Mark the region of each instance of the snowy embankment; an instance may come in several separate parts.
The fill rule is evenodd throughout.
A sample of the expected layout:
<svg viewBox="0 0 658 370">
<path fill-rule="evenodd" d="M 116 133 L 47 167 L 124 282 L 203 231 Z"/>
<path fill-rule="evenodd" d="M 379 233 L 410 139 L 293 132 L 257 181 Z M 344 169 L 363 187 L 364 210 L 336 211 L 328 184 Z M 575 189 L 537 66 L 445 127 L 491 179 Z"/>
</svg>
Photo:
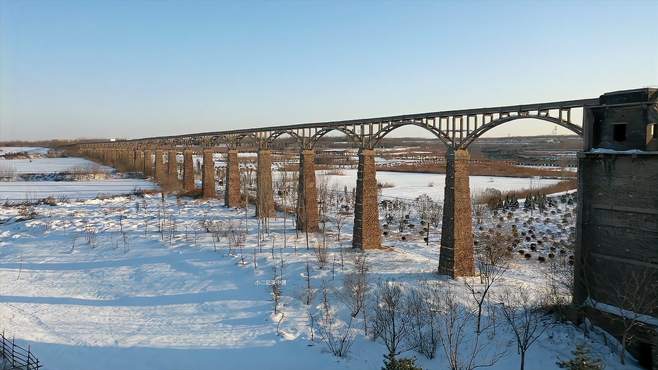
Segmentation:
<svg viewBox="0 0 658 370">
<path fill-rule="evenodd" d="M 293 220 L 279 212 L 266 229 L 253 217 L 254 209 L 226 209 L 220 200 L 195 200 L 159 195 L 129 195 L 106 199 L 71 200 L 108 192 L 112 181 L 99 181 L 98 188 L 83 189 L 84 182 L 75 182 L 74 196 L 56 205 L 0 207 L 0 328 L 30 346 L 47 370 L 98 370 L 137 369 L 141 370 L 280 369 L 293 370 L 380 369 L 386 349 L 381 338 L 372 339 L 377 286 L 388 280 L 404 289 L 405 298 L 421 287 L 432 287 L 440 299 L 452 293 L 466 321 L 461 336 L 467 344 L 479 337 L 488 346 L 475 361 L 482 362 L 490 351 L 502 355 L 492 368 L 498 370 L 518 368 L 519 358 L 510 328 L 505 325 L 495 302 L 507 289 L 528 291 L 533 302 L 546 292 L 552 266 L 569 269 L 575 203 L 566 197 L 543 211 L 515 209 L 499 214 L 477 209 L 474 230 L 478 236 L 501 225 L 500 230 L 517 226 L 521 241 L 509 258 L 509 269 L 491 290 L 491 301 L 482 318 L 487 329 L 476 338 L 472 318 L 473 298 L 465 287 L 467 282 L 481 292 L 479 278 L 451 279 L 435 274 L 439 258 L 440 225 L 431 226 L 428 246 L 423 239 L 419 217 L 423 207 L 418 203 L 380 211 L 380 219 L 392 218 L 382 241 L 384 248 L 360 253 L 351 248 L 352 214 L 343 215 L 338 233 L 340 198 L 331 198 L 326 235 L 296 233 Z M 552 323 L 527 352 L 527 370 L 557 369 L 556 360 L 570 358 L 575 345 L 583 343 L 611 369 L 634 368 L 621 366 L 596 333 L 588 336 L 569 323 Z M 443 192 L 443 175 L 422 175 L 378 173 L 382 182 L 392 181 L 399 187 L 394 194 L 404 198 L 414 198 L 413 189 L 440 197 Z M 366 287 L 364 308 L 351 320 L 347 286 L 360 266 L 364 266 Z M 348 331 L 354 342 L 343 358 L 331 355 L 321 330 L 330 326 L 335 334 L 349 324 L 353 324 Z M 401 356 L 417 358 L 418 365 L 426 369 L 448 369 L 448 357 L 438 344 L 432 360 L 411 349 L 402 351 Z M 61 192 L 64 184 L 58 182 L 43 191 Z M 354 171 L 346 171 L 348 180 L 349 187 L 356 183 Z M 118 191 L 132 192 L 133 180 Z M 277 300 L 272 282 L 281 289 Z"/>
<path fill-rule="evenodd" d="M 346 321 L 350 313 L 340 297 L 345 278 L 354 272 L 357 253 L 350 248 L 351 219 L 344 225 L 341 243 L 334 231 L 327 235 L 327 254 L 322 262 L 315 247 L 322 245 L 322 235 L 312 233 L 307 250 L 304 234 L 296 235 L 292 220 L 279 217 L 270 222 L 269 231 L 259 235 L 253 208 L 247 211 L 224 208 L 218 200 L 198 201 L 156 196 L 135 196 L 34 207 L 35 219 L 20 221 L 18 208 L 2 208 L 5 225 L 0 224 L 0 282 L 0 321 L 8 333 L 29 344 L 48 370 L 93 370 L 136 369 L 148 370 L 213 369 L 381 369 L 385 348 L 381 341 L 364 336 L 360 320 L 353 328 L 354 344 L 344 359 L 331 355 L 313 324 L 322 317 L 323 287 L 336 315 L 336 325 Z M 366 252 L 368 281 L 372 291 L 379 281 L 392 280 L 409 289 L 428 283 L 455 292 L 459 303 L 470 307 L 471 300 L 463 281 L 478 283 L 476 279 L 451 280 L 435 274 L 438 258 L 437 235 L 427 247 L 420 238 L 408 236 L 404 243 L 395 232 L 383 239 L 387 249 Z M 526 370 L 557 369 L 556 360 L 571 357 L 570 351 L 579 343 L 586 343 L 594 355 L 607 363 L 607 369 L 623 369 L 597 336 L 589 338 L 571 324 L 552 325 L 528 351 Z M 545 266 L 533 259 L 528 261 L 515 253 L 510 269 L 494 290 L 496 294 L 507 288 L 527 287 L 536 295 L 546 287 Z M 495 335 L 485 334 L 490 347 L 506 352 L 492 369 L 516 369 L 519 362 L 510 331 L 500 324 Z M 416 357 L 423 369 L 447 368 L 446 357 L 439 349 L 435 358 L 430 360 L 411 350 L 401 355 Z M 282 281 L 280 302 L 275 316 L 271 284 L 275 275 Z M 552 229 L 557 233 L 560 215 L 551 215 L 549 224 L 537 224 L 537 231 Z M 571 212 L 574 206 L 559 205 L 560 213 Z M 472 338 L 474 330 L 469 324 L 463 334 Z M 310 304 L 306 305 L 307 287 L 311 286 Z M 525 213 L 519 210 L 512 213 L 525 219 Z M 372 301 L 365 310 L 372 316 Z"/>
<path fill-rule="evenodd" d="M 136 191 L 157 189 L 157 185 L 149 181 L 140 179 L 114 178 L 106 178 L 113 176 L 114 169 L 82 158 L 70 157 L 60 158 L 4 159 L 0 159 L 0 172 L 4 181 L 0 181 L 0 202 L 16 202 L 35 201 L 49 197 L 61 199 L 83 200 L 95 198 L 101 196 L 111 196 L 131 193 Z M 2 153 L 26 153 L 37 156 L 43 156 L 48 152 L 48 148 L 18 147 L 2 147 Z M 79 177 L 80 181 L 51 181 L 59 177 L 69 180 L 73 177 Z M 79 176 L 56 176 L 62 174 L 76 174 Z M 44 181 L 30 181 L 36 179 Z"/>
</svg>

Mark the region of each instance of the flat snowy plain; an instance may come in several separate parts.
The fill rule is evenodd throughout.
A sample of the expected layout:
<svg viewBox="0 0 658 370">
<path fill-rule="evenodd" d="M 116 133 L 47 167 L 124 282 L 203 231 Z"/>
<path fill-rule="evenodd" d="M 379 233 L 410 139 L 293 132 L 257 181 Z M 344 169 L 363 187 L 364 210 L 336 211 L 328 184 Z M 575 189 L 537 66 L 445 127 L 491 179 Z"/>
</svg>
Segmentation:
<svg viewBox="0 0 658 370">
<path fill-rule="evenodd" d="M 296 235 L 291 218 L 280 213 L 270 222 L 270 230 L 259 238 L 253 209 L 228 209 L 218 200 L 194 200 L 156 194 L 142 197 L 121 196 L 110 199 L 71 200 L 55 206 L 34 206 L 35 218 L 21 221 L 19 207 L 0 207 L 0 327 L 23 344 L 29 344 L 48 370 L 114 370 L 119 369 L 170 370 L 241 369 L 380 369 L 386 349 L 380 340 L 375 341 L 364 335 L 360 321 L 354 326 L 355 343 L 346 358 L 337 358 L 330 353 L 310 325 L 309 313 L 317 318 L 322 309 L 321 288 L 326 287 L 339 324 L 346 321 L 350 312 L 338 297 L 345 275 L 352 270 L 355 253 L 350 247 L 351 218 L 345 223 L 340 243 L 331 221 L 327 224 L 332 231 L 327 237 L 328 263 L 320 264 L 313 249 L 322 243 L 322 235 L 312 233 L 307 250 L 304 234 Z M 368 280 L 372 288 L 380 281 L 395 280 L 407 290 L 426 282 L 456 293 L 459 303 L 471 307 L 473 302 L 464 287 L 464 279 L 452 280 L 435 274 L 439 256 L 437 233 L 432 234 L 429 247 L 417 236 L 404 241 L 394 232 L 382 241 L 389 248 L 366 252 L 369 269 Z M 633 369 L 635 365 L 620 366 L 616 356 L 595 331 L 586 336 L 583 331 L 565 322 L 550 327 L 528 351 L 526 370 L 557 369 L 556 361 L 569 358 L 576 344 L 585 343 L 594 356 L 603 360 L 607 369 Z M 547 284 L 541 263 L 515 255 L 510 269 L 494 290 L 496 294 L 506 287 L 527 287 L 538 297 Z M 492 368 L 497 370 L 518 368 L 519 357 L 511 333 L 502 323 L 495 336 L 486 335 L 491 350 L 507 352 Z M 424 369 L 448 369 L 446 357 L 439 348 L 436 358 L 430 360 L 411 350 L 401 356 L 415 357 Z M 273 314 L 272 290 L 268 284 L 276 267 L 284 280 L 279 314 Z M 234 244 L 229 236 L 208 231 L 207 225 L 222 225 L 224 230 L 244 230 L 244 240 Z M 304 304 L 307 264 L 314 298 L 309 306 Z M 557 232 L 561 215 L 550 215 L 551 222 L 536 227 Z M 573 206 L 559 205 L 561 213 L 573 212 Z M 513 215 L 525 219 L 529 216 L 518 209 Z M 464 335 L 473 338 L 473 326 L 468 326 Z M 485 225 L 494 222 L 486 216 Z"/>
</svg>

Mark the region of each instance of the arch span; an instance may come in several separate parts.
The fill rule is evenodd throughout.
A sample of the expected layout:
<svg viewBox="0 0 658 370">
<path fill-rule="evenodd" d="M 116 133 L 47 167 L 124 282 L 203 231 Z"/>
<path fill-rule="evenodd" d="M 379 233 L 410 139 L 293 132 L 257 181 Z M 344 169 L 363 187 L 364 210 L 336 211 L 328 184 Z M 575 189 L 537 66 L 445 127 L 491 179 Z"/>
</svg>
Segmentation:
<svg viewBox="0 0 658 370">
<path fill-rule="evenodd" d="M 401 127 L 408 126 L 415 126 L 420 127 L 428 131 L 434 135 L 446 145 L 448 145 L 451 141 L 449 137 L 444 133 L 437 128 L 430 125 L 426 123 L 410 120 L 406 121 L 402 121 L 388 124 L 375 134 L 371 140 L 371 145 L 373 148 L 387 135 L 396 129 Z"/>
<path fill-rule="evenodd" d="M 503 124 L 520 119 L 535 119 L 553 123 L 571 131 L 580 136 L 584 135 L 582 127 L 576 125 L 570 122 L 555 117 L 540 115 L 518 116 L 510 116 L 499 118 L 479 127 L 468 135 L 459 146 L 461 148 L 466 148 L 478 138 L 487 132 Z"/>
<path fill-rule="evenodd" d="M 310 139 L 310 148 L 314 148 L 317 143 L 321 138 L 327 134 L 332 131 L 338 131 L 346 135 L 346 136 L 353 144 L 357 144 L 361 141 L 358 135 L 352 130 L 342 127 L 328 127 L 318 130 Z"/>
</svg>

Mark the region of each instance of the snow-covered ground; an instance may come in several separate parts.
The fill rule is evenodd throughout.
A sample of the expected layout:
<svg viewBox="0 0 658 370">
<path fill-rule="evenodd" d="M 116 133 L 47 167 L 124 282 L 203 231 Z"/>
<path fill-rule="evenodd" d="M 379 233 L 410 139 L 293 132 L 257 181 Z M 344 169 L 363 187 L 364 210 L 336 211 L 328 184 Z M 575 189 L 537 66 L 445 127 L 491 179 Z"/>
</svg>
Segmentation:
<svg viewBox="0 0 658 370">
<path fill-rule="evenodd" d="M 96 181 L 26 181 L 0 182 L 0 202 L 11 201 L 33 201 L 49 197 L 70 199 L 77 200 L 94 198 L 100 196 L 105 196 L 126 194 L 142 190 L 150 190 L 157 189 L 157 185 L 150 181 L 138 179 L 107 179 Z"/>
<path fill-rule="evenodd" d="M 382 197 L 396 197 L 404 199 L 414 199 L 423 194 L 427 194 L 433 199 L 438 201 L 443 199 L 445 183 L 445 174 L 439 174 L 395 172 L 377 171 L 377 182 L 393 186 L 383 188 L 381 193 Z M 514 190 L 537 188 L 558 183 L 561 180 L 551 179 L 544 179 L 486 176 L 470 176 L 470 187 L 472 196 L 476 195 L 489 188 L 495 188 L 502 192 Z M 344 175 L 326 175 L 327 171 L 317 171 L 320 182 L 324 176 L 330 187 L 334 186 L 341 190 L 346 186 L 350 189 L 356 187 L 356 169 L 346 169 L 341 171 Z"/>
<path fill-rule="evenodd" d="M 329 237 L 329 255 L 325 267 L 320 265 L 313 250 L 306 250 L 304 237 L 295 235 L 291 219 L 287 220 L 287 246 L 283 247 L 283 218 L 273 220 L 259 247 L 256 220 L 249 216 L 243 247 L 229 247 L 229 237 L 219 236 L 219 241 L 203 227 L 209 223 L 232 224 L 236 232 L 243 229 L 243 211 L 223 208 L 220 201 L 195 201 L 147 195 L 143 198 L 132 197 L 65 203 L 58 206 L 37 206 L 34 220 L 18 221 L 16 208 L 2 208 L 5 224 L 0 226 L 0 298 L 0 321 L 9 334 L 30 345 L 48 370 L 173 369 L 380 369 L 385 348 L 380 342 L 369 339 L 358 330 L 354 346 L 347 358 L 339 359 L 329 353 L 319 339 L 311 341 L 308 311 L 317 312 L 321 306 L 320 287 L 325 285 L 333 292 L 340 289 L 345 273 L 353 269 L 349 235 L 345 234 L 341 243 L 335 241 L 335 233 Z M 435 239 L 429 247 L 419 240 L 404 242 L 391 238 L 383 244 L 394 246 L 391 250 L 367 251 L 370 284 L 390 278 L 410 287 L 428 280 L 463 293 L 463 282 L 435 275 L 439 252 Z M 558 324 L 548 330 L 529 351 L 527 369 L 555 369 L 557 358 L 568 358 L 576 343 L 586 342 L 595 355 L 606 360 L 609 369 L 623 368 L 597 337 L 586 338 L 580 330 L 568 324 Z M 538 261 L 514 258 L 513 268 L 498 287 L 526 285 L 539 291 L 545 282 Z M 494 369 L 517 368 L 518 357 L 507 332 L 501 327 L 492 344 L 508 352 Z M 278 330 L 268 281 L 273 279 L 273 268 L 283 266 L 281 311 L 284 315 Z M 306 262 L 310 265 L 312 287 L 316 290 L 316 297 L 308 308 L 303 302 Z M 403 355 L 416 357 L 424 368 L 445 368 L 445 357 L 440 352 L 433 361 L 411 351 Z M 346 310 L 333 295 L 332 302 L 344 319 Z M 312 234 L 311 246 L 319 245 L 321 238 Z M 466 305 L 468 295 L 459 294 Z"/>
<path fill-rule="evenodd" d="M 113 169 L 82 158 L 71 157 L 69 158 L 48 158 L 26 159 L 0 160 L 0 168 L 13 170 L 17 175 L 24 174 L 42 174 L 66 172 L 80 172 L 84 171 L 103 172 L 111 172 Z"/>
<path fill-rule="evenodd" d="M 270 221 L 268 230 L 260 229 L 253 209 L 225 209 L 221 200 L 199 200 L 147 194 L 59 202 L 57 206 L 0 207 L 0 329 L 30 347 L 48 370 L 99 370 L 132 369 L 148 370 L 261 369 L 380 369 L 386 349 L 381 340 L 364 335 L 361 315 L 353 320 L 354 345 L 343 359 L 330 354 L 317 329 L 323 314 L 323 286 L 338 328 L 350 318 L 344 295 L 343 281 L 355 271 L 355 261 L 361 254 L 351 249 L 352 214 L 344 217 L 339 242 L 335 212 L 330 211 L 327 236 L 311 232 L 308 247 L 304 233 L 296 234 L 292 217 L 280 213 Z M 570 254 L 575 203 L 567 196 L 546 210 L 526 212 L 521 208 L 495 214 L 481 209 L 473 224 L 476 234 L 487 233 L 489 228 L 509 228 L 513 223 L 525 237 L 514 250 L 509 270 L 491 291 L 494 298 L 506 288 L 519 289 L 526 286 L 535 300 L 546 291 L 549 262 L 559 260 L 565 267 Z M 474 302 L 465 287 L 465 282 L 480 286 L 477 278 L 451 280 L 435 273 L 439 259 L 440 226 L 431 228 L 428 246 L 422 234 L 407 225 L 402 233 L 390 226 L 382 240 L 384 249 L 365 251 L 369 297 L 365 311 L 372 321 L 376 284 L 393 280 L 407 292 L 427 283 L 444 292 L 453 291 L 460 305 L 472 310 Z M 526 366 L 528 370 L 558 369 L 557 360 L 570 358 L 575 345 L 585 343 L 594 357 L 604 360 L 607 369 L 636 369 L 632 363 L 624 367 L 595 331 L 586 336 L 581 329 L 567 323 L 553 323 L 527 353 Z M 496 332 L 487 331 L 480 337 L 491 349 L 505 354 L 492 368 L 498 370 L 518 368 L 519 357 L 509 328 L 499 316 Z M 390 182 L 404 185 L 397 195 L 409 199 L 414 185 L 442 193 L 441 175 L 391 173 Z M 446 356 L 439 347 L 435 358 L 429 359 L 411 349 L 400 356 L 415 357 L 424 369 L 448 369 Z M 275 315 L 271 281 L 282 281 L 280 303 Z M 419 227 L 419 206 L 411 204 L 409 222 Z M 466 338 L 475 338 L 471 320 L 462 335 Z M 547 263 L 538 262 L 538 257 L 547 257 L 549 253 L 557 255 Z M 306 305 L 307 283 L 311 286 L 310 304 Z M 483 319 L 490 324 L 496 317 L 487 312 Z M 351 178 L 345 185 L 354 185 L 354 174 L 335 178 Z M 523 249 L 531 256 L 527 259 L 517 251 Z M 381 210 L 382 224 L 389 213 Z M 391 215 L 403 216 L 403 212 L 391 211 Z"/>
<path fill-rule="evenodd" d="M 48 148 L 38 147 L 0 147 L 0 155 L 15 153 L 25 152 L 29 154 L 36 154 L 43 155 L 47 154 L 49 150 Z"/>
</svg>

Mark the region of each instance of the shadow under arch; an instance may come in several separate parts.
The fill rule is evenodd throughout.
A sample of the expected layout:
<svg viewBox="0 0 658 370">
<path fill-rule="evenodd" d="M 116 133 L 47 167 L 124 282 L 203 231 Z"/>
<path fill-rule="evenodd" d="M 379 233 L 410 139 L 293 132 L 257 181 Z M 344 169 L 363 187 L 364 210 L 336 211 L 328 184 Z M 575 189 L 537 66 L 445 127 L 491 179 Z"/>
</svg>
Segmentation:
<svg viewBox="0 0 658 370">
<path fill-rule="evenodd" d="M 459 148 L 465 149 L 478 138 L 488 131 L 501 125 L 515 120 L 524 119 L 536 119 L 556 124 L 575 133 L 579 136 L 583 136 L 583 128 L 572 123 L 555 117 L 536 115 L 526 116 L 510 116 L 499 118 L 479 127 L 468 135 L 460 144 Z"/>
<path fill-rule="evenodd" d="M 410 121 L 403 121 L 390 124 L 383 128 L 375 134 L 371 140 L 371 145 L 373 148 L 387 135 L 396 129 L 401 127 L 408 126 L 415 126 L 420 127 L 428 131 L 437 137 L 443 144 L 447 146 L 451 146 L 451 141 L 449 137 L 444 133 L 438 129 L 429 125 L 425 124 L 421 122 L 414 121 L 408 120 Z"/>
</svg>

